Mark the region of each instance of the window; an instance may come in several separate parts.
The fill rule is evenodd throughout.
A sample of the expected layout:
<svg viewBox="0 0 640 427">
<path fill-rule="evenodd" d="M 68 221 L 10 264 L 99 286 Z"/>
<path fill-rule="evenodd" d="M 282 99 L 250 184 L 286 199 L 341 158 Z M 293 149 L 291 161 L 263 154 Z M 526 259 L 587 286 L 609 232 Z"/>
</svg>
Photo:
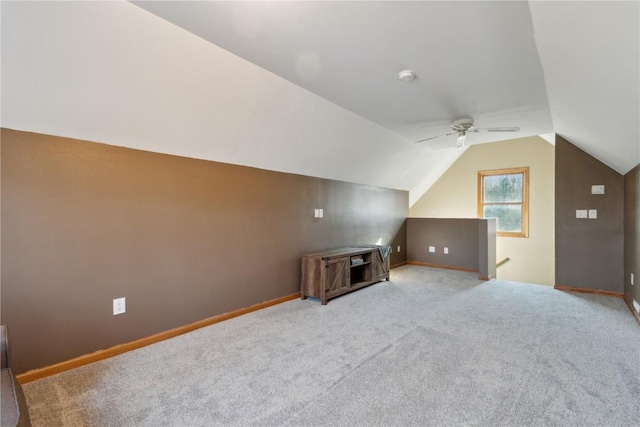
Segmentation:
<svg viewBox="0 0 640 427">
<path fill-rule="evenodd" d="M 478 218 L 497 218 L 497 236 L 528 237 L 528 183 L 529 167 L 483 171 L 478 171 Z"/>
</svg>

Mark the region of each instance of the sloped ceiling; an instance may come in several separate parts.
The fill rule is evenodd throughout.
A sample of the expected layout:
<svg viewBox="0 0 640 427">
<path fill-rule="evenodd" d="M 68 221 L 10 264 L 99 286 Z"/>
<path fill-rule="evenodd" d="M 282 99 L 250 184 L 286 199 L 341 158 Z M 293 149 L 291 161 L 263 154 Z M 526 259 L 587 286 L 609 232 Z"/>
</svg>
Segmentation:
<svg viewBox="0 0 640 427">
<path fill-rule="evenodd" d="M 534 27 L 535 38 L 543 67 L 554 131 L 619 172 L 624 174 L 640 162 L 640 1 L 615 2 L 598 2 L 584 1 L 554 2 L 536 1 L 530 3 Z"/>
<path fill-rule="evenodd" d="M 418 139 L 447 132 L 452 119 L 473 117 L 477 127 L 520 126 L 519 137 L 557 132 L 623 174 L 640 162 L 639 7 L 635 2 L 167 2 L 2 2 L 2 126 L 293 173 L 409 190 L 412 204 L 463 151 L 412 142 Z M 512 134 L 481 133 L 468 136 L 470 144 L 513 138 Z M 396 74 L 407 67 L 414 70 L 418 77 L 409 83 L 399 81 Z M 447 147 L 455 141 L 435 140 Z"/>
<path fill-rule="evenodd" d="M 530 12 L 527 2 L 198 2 L 142 2 L 135 4 L 223 48 L 408 139 L 415 140 L 450 130 L 451 119 L 472 115 L 478 123 L 507 125 L 503 121 L 521 121 L 525 133 L 548 131 L 551 126 L 542 71 L 534 42 Z M 414 70 L 419 78 L 410 83 L 399 82 L 396 74 L 406 68 Z"/>
</svg>

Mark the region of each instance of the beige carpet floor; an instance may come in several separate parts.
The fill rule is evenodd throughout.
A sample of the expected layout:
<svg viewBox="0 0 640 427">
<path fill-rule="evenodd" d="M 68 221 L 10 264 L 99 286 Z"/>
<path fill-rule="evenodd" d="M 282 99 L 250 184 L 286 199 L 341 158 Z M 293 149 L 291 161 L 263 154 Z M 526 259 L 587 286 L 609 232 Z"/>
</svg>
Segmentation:
<svg viewBox="0 0 640 427">
<path fill-rule="evenodd" d="M 621 299 L 557 291 L 545 286 L 494 280 L 482 283 L 473 274 L 411 266 L 393 269 L 391 279 L 336 299 L 323 306 L 316 300 L 294 300 L 24 386 L 34 427 L 77 426 L 279 426 L 283 425 L 370 426 L 627 426 L 640 424 L 640 327 Z"/>
</svg>

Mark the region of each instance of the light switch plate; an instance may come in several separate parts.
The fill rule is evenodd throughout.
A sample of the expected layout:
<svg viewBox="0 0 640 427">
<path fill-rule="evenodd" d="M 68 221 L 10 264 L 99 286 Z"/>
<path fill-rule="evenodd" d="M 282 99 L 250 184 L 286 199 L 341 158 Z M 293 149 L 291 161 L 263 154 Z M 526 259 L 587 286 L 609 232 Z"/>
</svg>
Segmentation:
<svg viewBox="0 0 640 427">
<path fill-rule="evenodd" d="M 431 253 L 435 253 L 435 246 L 429 246 L 429 252 Z"/>
<path fill-rule="evenodd" d="M 591 219 L 597 219 L 597 210 L 595 209 L 590 209 L 588 212 L 588 218 Z"/>
<path fill-rule="evenodd" d="M 124 297 L 120 297 L 122 298 L 117 298 L 113 300 L 113 315 L 117 315 L 122 314 L 126 312 L 126 298 Z"/>
<path fill-rule="evenodd" d="M 576 210 L 576 218 L 583 219 L 583 218 L 587 218 L 587 210 Z"/>
</svg>

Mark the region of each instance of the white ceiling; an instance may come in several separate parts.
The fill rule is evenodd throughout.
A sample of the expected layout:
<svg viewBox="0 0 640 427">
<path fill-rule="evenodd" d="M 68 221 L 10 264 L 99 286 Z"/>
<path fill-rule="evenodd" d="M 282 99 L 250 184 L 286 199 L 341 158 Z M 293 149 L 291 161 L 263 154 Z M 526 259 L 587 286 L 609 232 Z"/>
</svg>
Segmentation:
<svg viewBox="0 0 640 427">
<path fill-rule="evenodd" d="M 640 159 L 639 88 L 639 2 L 567 2 L 523 1 L 439 2 L 435 1 L 393 2 L 146 2 L 133 3 L 199 36 L 402 136 L 414 140 L 447 132 L 449 123 L 455 118 L 474 117 L 477 127 L 521 126 L 520 137 L 553 132 L 562 134 L 621 173 L 630 170 Z M 419 79 L 407 84 L 394 79 L 398 72 L 407 68 L 414 70 Z M 481 136 L 473 135 L 477 142 L 495 141 L 495 134 Z"/>
<path fill-rule="evenodd" d="M 402 136 L 414 140 L 449 131 L 449 123 L 456 118 L 472 116 L 479 126 L 521 126 L 525 135 L 548 132 L 552 129 L 541 66 L 537 54 L 528 2 L 197 2 L 135 2 L 135 4 L 211 42 Z M 399 82 L 396 74 L 406 68 L 414 70 L 419 78 L 410 83 Z"/>
<path fill-rule="evenodd" d="M 533 18 L 535 38 L 544 72 L 550 109 L 555 133 L 559 134 L 619 172 L 624 174 L 640 162 L 640 2 L 636 1 L 564 1 L 554 2 L 536 1 L 530 3 Z"/>
<path fill-rule="evenodd" d="M 453 118 L 473 117 L 477 127 L 520 126 L 519 137 L 556 132 L 623 174 L 640 162 L 640 10 L 638 2 L 529 2 L 523 1 L 307 2 L 174 2 L 170 1 L 118 2 L 2 2 L 2 126 L 294 173 L 410 190 L 412 204 L 463 151 L 453 149 L 435 150 L 411 141 L 446 132 Z M 479 143 L 514 138 L 514 134 L 470 134 L 468 142 Z M 397 73 L 407 67 L 416 71 L 418 78 L 409 84 L 398 80 Z"/>
</svg>

